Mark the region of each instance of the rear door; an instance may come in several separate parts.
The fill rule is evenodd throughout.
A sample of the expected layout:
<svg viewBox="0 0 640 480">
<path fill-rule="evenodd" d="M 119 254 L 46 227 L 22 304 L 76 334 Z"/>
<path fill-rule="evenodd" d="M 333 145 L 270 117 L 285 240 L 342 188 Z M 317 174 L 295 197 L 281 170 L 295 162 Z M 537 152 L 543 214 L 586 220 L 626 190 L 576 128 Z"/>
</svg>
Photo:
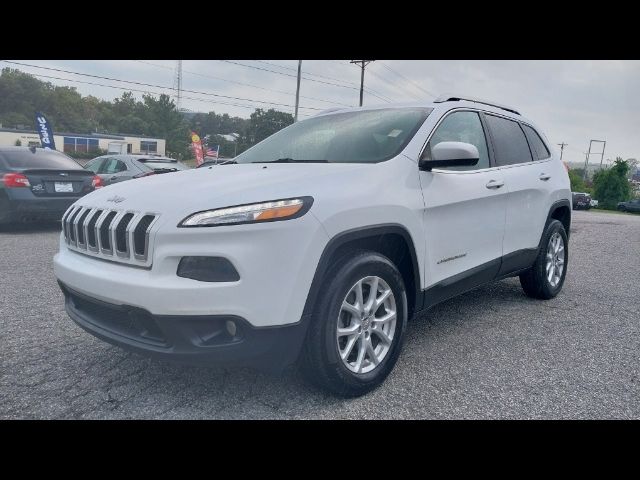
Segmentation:
<svg viewBox="0 0 640 480">
<path fill-rule="evenodd" d="M 530 127 L 513 119 L 493 114 L 485 113 L 485 117 L 493 144 L 497 164 L 504 176 L 507 188 L 506 219 L 503 247 L 504 262 L 501 273 L 519 268 L 518 262 L 528 263 L 538 246 L 547 216 L 551 196 L 550 181 L 554 172 L 551 163 L 551 154 L 539 135 Z"/>
<path fill-rule="evenodd" d="M 133 175 L 125 162 L 115 157 L 109 157 L 104 160 L 99 171 L 99 175 L 102 179 L 104 186 L 131 179 Z"/>
<path fill-rule="evenodd" d="M 434 169 L 430 172 L 420 170 L 420 176 L 425 205 L 424 217 L 427 257 L 425 285 L 432 288 L 428 301 L 433 303 L 493 279 L 498 272 L 502 250 L 506 205 L 506 191 L 503 173 L 493 165 L 492 157 L 481 116 L 476 110 L 452 110 L 441 120 L 432 133 L 425 149 L 429 149 L 443 141 L 456 141 L 470 143 L 478 148 L 480 159 L 476 166 Z"/>
</svg>

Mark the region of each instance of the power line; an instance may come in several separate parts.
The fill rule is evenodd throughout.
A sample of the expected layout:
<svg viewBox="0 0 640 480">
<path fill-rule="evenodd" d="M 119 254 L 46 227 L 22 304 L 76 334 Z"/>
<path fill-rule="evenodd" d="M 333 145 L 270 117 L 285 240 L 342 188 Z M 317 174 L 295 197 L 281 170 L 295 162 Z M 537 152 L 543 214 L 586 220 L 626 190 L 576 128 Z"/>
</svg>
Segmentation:
<svg viewBox="0 0 640 480">
<path fill-rule="evenodd" d="M 382 62 L 380 62 L 381 65 L 397 75 L 402 78 L 409 82 L 417 88 L 423 92 L 434 97 L 438 96 L 437 95 L 425 89 L 416 83 L 412 80 L 401 74 L 389 66 Z"/>
<path fill-rule="evenodd" d="M 297 78 L 297 75 L 280 72 L 256 66 L 241 63 L 228 60 L 219 60 L 219 61 L 232 64 L 254 69 L 273 73 L 294 78 Z M 318 83 L 330 85 L 339 87 L 343 88 L 359 90 L 357 89 L 359 88 L 350 86 L 338 84 L 316 79 L 305 77 L 303 75 L 302 79 Z M 371 92 L 368 92 L 380 99 L 389 102 L 389 100 L 382 98 L 382 97 Z"/>
<path fill-rule="evenodd" d="M 370 69 L 369 72 L 370 73 L 376 77 L 397 88 L 398 86 L 397 84 L 375 72 L 375 71 Z M 413 92 L 410 91 L 403 86 L 400 86 L 407 94 L 418 100 L 425 100 Z"/>
<path fill-rule="evenodd" d="M 79 83 L 104 87 L 122 90 L 155 95 L 159 95 L 166 94 L 163 92 L 157 92 L 132 88 L 128 87 L 123 87 L 98 83 L 52 76 L 39 74 L 35 74 L 31 73 L 30 75 L 40 78 L 52 79 L 75 83 Z M 207 103 L 234 106 L 242 108 L 246 108 L 253 109 L 257 108 L 256 105 L 249 105 L 227 102 L 198 98 L 194 97 L 182 96 L 183 99 L 187 99 Z M 302 116 L 310 116 L 306 114 L 302 114 Z M 299 107 L 303 109 L 308 107 Z"/>
<path fill-rule="evenodd" d="M 120 79 L 72 71 L 50 67 L 39 66 L 31 64 L 2 60 L 7 63 L 36 68 L 83 76 L 137 85 L 156 88 L 169 89 L 174 89 L 171 87 L 141 82 Z M 242 101 L 290 107 L 294 108 L 294 105 L 275 102 L 271 102 L 245 98 L 192 90 L 182 89 L 183 92 L 193 93 L 201 95 L 205 95 Z M 302 108 L 312 110 L 322 111 L 322 108 L 308 107 L 299 107 Z"/>
<path fill-rule="evenodd" d="M 182 71 L 189 74 L 206 78 L 209 78 L 237 85 L 278 93 L 286 95 L 292 95 L 292 92 L 283 91 L 259 86 L 219 77 L 186 70 Z M 299 96 L 306 99 L 334 105 L 339 105 L 347 107 L 352 107 L 353 105 L 346 104 L 339 102 L 307 96 Z M 136 62 L 166 69 L 172 70 L 174 68 L 140 60 L 133 60 Z"/>
</svg>

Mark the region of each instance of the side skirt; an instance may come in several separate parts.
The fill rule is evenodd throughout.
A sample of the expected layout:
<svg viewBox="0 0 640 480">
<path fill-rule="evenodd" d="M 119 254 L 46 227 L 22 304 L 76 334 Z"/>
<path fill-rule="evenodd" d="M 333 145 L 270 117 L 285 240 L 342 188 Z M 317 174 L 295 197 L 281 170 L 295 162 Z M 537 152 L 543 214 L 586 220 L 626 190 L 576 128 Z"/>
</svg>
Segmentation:
<svg viewBox="0 0 640 480">
<path fill-rule="evenodd" d="M 492 282 L 520 274 L 532 266 L 535 261 L 538 252 L 537 248 L 520 250 L 509 254 L 448 278 L 426 289 L 421 291 L 423 307 L 422 311 L 456 296 Z"/>
</svg>

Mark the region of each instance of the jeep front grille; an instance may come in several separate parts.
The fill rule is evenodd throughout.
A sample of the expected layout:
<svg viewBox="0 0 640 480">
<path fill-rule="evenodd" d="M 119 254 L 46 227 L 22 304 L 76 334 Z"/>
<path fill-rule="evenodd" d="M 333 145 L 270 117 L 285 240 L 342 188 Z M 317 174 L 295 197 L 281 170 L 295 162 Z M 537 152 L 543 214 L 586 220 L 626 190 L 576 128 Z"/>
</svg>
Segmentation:
<svg viewBox="0 0 640 480">
<path fill-rule="evenodd" d="M 67 246 L 72 250 L 107 260 L 141 266 L 151 266 L 151 251 L 150 234 L 153 226 L 158 217 L 155 213 L 114 210 L 81 206 L 72 206 L 64 215 L 62 221 L 62 229 Z"/>
</svg>

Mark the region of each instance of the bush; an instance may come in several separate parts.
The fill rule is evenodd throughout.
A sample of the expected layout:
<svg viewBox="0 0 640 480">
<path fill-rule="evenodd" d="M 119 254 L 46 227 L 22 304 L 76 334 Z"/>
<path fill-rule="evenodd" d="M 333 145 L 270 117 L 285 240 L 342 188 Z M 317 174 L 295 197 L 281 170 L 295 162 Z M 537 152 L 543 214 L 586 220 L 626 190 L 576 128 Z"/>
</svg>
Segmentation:
<svg viewBox="0 0 640 480">
<path fill-rule="evenodd" d="M 627 176 L 629 165 L 622 158 L 618 157 L 612 167 L 605 170 L 596 171 L 593 181 L 595 197 L 599 202 L 599 207 L 607 209 L 616 209 L 618 202 L 629 200 L 631 197 L 631 188 Z"/>
<path fill-rule="evenodd" d="M 15 146 L 22 146 L 22 143 L 20 139 L 17 139 L 15 142 Z"/>
</svg>

